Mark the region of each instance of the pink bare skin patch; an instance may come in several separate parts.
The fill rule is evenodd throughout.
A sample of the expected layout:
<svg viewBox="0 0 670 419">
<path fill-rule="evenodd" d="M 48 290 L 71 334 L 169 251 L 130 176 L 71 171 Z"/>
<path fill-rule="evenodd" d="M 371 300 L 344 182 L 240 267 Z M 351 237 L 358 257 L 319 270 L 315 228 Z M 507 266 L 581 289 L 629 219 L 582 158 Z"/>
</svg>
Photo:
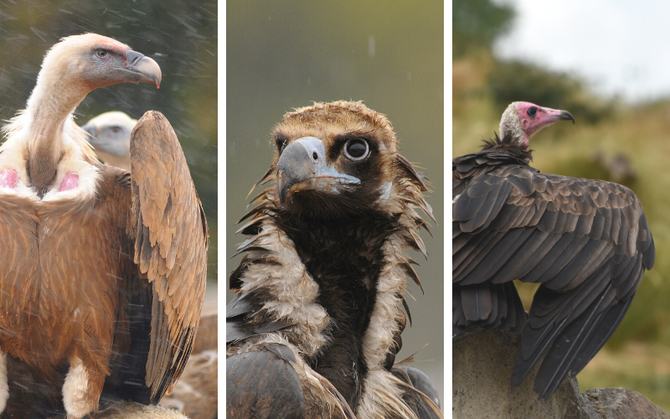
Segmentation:
<svg viewBox="0 0 670 419">
<path fill-rule="evenodd" d="M 60 186 L 59 191 L 61 192 L 71 190 L 77 187 L 78 183 L 79 175 L 74 173 L 67 173 Z"/>
<path fill-rule="evenodd" d="M 18 174 L 15 170 L 9 169 L 5 169 L 0 172 L 0 186 L 9 188 L 13 189 L 17 187 L 18 181 Z"/>
</svg>

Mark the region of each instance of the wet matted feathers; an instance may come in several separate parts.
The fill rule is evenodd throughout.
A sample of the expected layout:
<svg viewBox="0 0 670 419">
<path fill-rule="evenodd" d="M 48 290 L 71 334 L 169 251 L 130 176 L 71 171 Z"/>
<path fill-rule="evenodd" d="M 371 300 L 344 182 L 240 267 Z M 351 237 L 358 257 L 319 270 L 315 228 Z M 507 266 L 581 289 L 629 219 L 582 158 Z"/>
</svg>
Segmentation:
<svg viewBox="0 0 670 419">
<path fill-rule="evenodd" d="M 277 151 L 270 168 L 256 185 L 272 183 L 251 201 L 256 205 L 242 219 L 239 232 L 251 236 L 238 247 L 245 256 L 230 277 L 230 286 L 237 294 L 227 309 L 228 336 L 227 353 L 227 414 L 231 417 L 244 417 L 239 413 L 256 406 L 265 413 L 260 417 L 273 417 L 280 412 L 301 417 L 318 416 L 372 418 L 415 418 L 442 417 L 433 395 L 436 391 L 428 379 L 415 386 L 409 374 L 395 376 L 394 361 L 401 344 L 400 334 L 405 326 L 404 295 L 407 280 L 419 281 L 404 250 L 408 247 L 427 253 L 417 230 L 428 226 L 418 213 L 419 208 L 432 219 L 431 209 L 421 193 L 427 189 L 425 180 L 397 150 L 397 139 L 387 118 L 357 102 L 334 102 L 302 108 L 286 114 L 271 134 Z M 289 413 L 260 400 L 270 400 L 275 392 L 292 405 Z M 258 383 L 259 376 L 265 376 L 264 382 L 287 382 L 281 389 Z M 243 371 L 254 371 L 265 363 L 273 366 L 250 376 Z"/>
<path fill-rule="evenodd" d="M 453 329 L 455 340 L 477 328 L 498 328 L 522 331 L 521 347 L 514 368 L 512 384 L 518 386 L 545 355 L 535 381 L 535 390 L 547 400 L 567 375 L 576 375 L 597 352 L 616 329 L 629 306 L 645 269 L 652 269 L 655 255 L 653 240 L 642 206 L 633 192 L 624 186 L 603 181 L 544 174 L 529 166 L 531 152 L 528 148 L 528 135 L 523 129 L 513 130 L 503 115 L 501 136 L 485 143 L 483 151 L 452 159 L 453 223 Z M 512 280 L 541 284 L 535 296 L 527 319 Z M 534 105 L 517 101 L 508 108 L 517 114 L 517 121 L 530 118 Z M 552 110 L 560 119 L 572 119 L 571 115 Z"/>
</svg>

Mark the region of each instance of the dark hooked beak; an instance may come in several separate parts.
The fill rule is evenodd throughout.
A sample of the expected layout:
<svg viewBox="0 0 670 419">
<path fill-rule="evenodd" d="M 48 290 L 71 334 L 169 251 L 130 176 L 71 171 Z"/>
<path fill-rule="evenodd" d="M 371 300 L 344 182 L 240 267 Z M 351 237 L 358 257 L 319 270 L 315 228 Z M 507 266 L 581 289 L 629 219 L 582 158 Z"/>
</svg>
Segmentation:
<svg viewBox="0 0 670 419">
<path fill-rule="evenodd" d="M 356 177 L 338 172 L 335 168 L 327 164 L 325 148 L 321 140 L 315 137 L 304 137 L 294 141 L 285 148 L 281 155 L 277 164 L 277 187 L 281 204 L 285 202 L 288 195 L 305 190 L 313 190 L 329 194 L 339 194 L 341 190 L 360 184 L 360 180 Z"/>
<path fill-rule="evenodd" d="M 570 112 L 564 110 L 560 110 L 556 118 L 558 120 L 571 120 L 575 125 L 575 120 L 573 116 Z"/>
</svg>

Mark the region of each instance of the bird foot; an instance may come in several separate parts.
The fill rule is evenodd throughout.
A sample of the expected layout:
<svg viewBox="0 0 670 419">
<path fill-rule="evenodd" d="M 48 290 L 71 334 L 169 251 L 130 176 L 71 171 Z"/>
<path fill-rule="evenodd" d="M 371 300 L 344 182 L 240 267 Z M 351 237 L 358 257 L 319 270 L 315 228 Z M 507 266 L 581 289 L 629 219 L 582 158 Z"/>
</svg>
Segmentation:
<svg viewBox="0 0 670 419">
<path fill-rule="evenodd" d="M 15 170 L 9 169 L 5 169 L 0 172 L 0 186 L 13 189 L 17 187 L 18 181 L 18 174 Z"/>
<path fill-rule="evenodd" d="M 68 173 L 66 175 L 61 183 L 59 190 L 60 192 L 65 191 L 71 190 L 77 187 L 79 179 L 79 175 L 74 173 Z"/>
</svg>

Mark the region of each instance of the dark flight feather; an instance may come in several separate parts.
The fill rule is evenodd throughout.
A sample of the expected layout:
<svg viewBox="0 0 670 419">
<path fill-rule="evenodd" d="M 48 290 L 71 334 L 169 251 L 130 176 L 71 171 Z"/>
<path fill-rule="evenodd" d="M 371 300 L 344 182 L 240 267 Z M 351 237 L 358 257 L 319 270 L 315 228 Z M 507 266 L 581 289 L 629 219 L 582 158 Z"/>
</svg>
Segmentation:
<svg viewBox="0 0 670 419">
<path fill-rule="evenodd" d="M 529 166 L 531 153 L 495 136 L 480 152 L 454 158 L 452 166 L 453 220 L 453 330 L 455 337 L 477 327 L 523 330 L 522 344 L 514 369 L 512 384 L 519 385 L 544 356 L 535 383 L 535 390 L 544 398 L 549 398 L 566 376 L 577 374 L 602 346 L 617 327 L 629 306 L 643 272 L 653 266 L 655 252 L 652 237 L 640 202 L 630 190 L 620 185 L 601 181 L 544 174 Z M 542 284 L 535 294 L 528 322 L 513 284 L 514 279 Z"/>
</svg>

